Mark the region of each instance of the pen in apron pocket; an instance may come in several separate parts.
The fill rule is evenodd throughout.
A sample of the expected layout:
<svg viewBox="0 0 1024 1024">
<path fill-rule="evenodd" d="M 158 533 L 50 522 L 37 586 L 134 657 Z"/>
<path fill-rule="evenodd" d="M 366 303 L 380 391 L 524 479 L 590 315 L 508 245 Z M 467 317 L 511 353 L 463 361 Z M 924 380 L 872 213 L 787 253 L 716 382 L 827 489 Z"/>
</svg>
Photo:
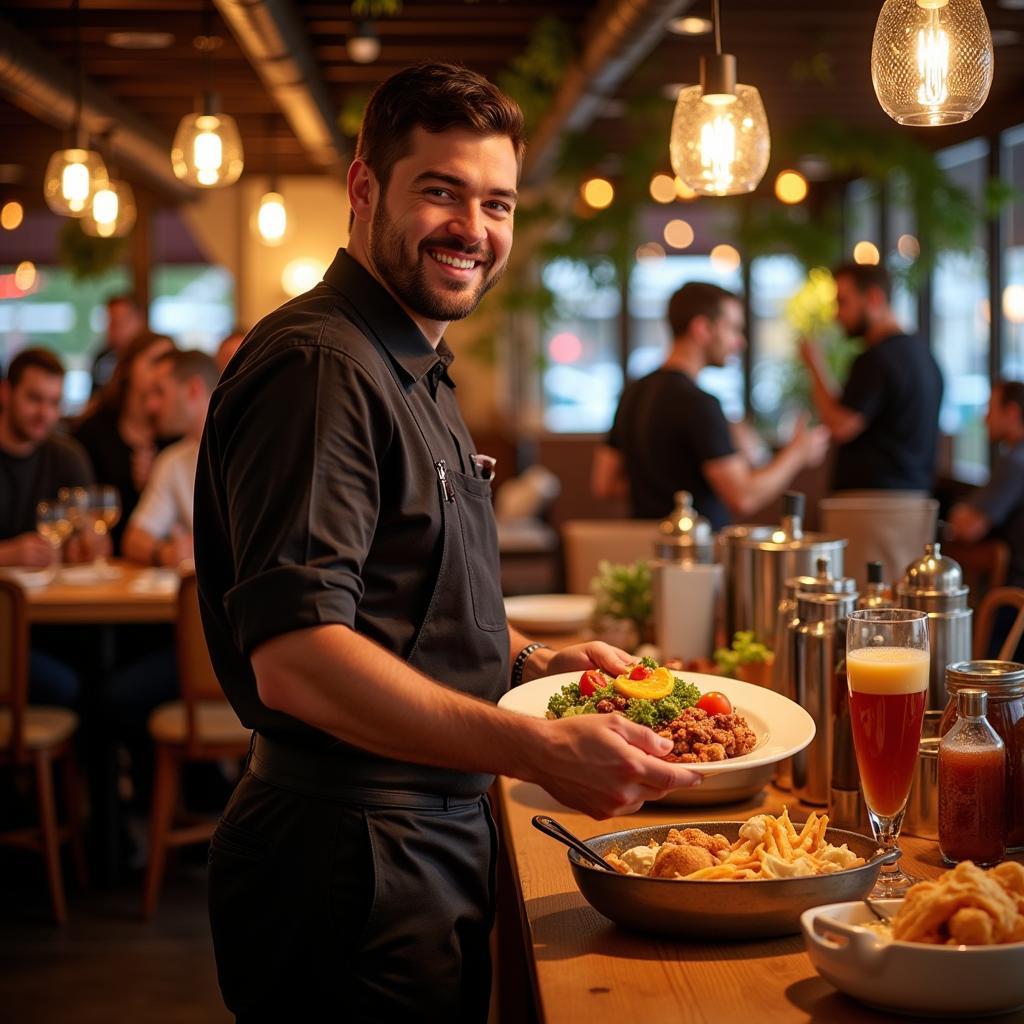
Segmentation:
<svg viewBox="0 0 1024 1024">
<path fill-rule="evenodd" d="M 470 454 L 469 458 L 473 465 L 478 476 L 484 480 L 490 480 L 493 476 L 497 458 L 483 454 Z"/>
</svg>

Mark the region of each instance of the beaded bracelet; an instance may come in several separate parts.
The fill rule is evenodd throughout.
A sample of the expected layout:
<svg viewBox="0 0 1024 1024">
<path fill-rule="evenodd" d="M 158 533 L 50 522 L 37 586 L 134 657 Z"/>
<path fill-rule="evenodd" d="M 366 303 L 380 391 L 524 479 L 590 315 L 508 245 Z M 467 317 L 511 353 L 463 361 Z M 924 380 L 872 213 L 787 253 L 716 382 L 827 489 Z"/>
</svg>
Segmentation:
<svg viewBox="0 0 1024 1024">
<path fill-rule="evenodd" d="M 532 654 L 539 649 L 549 647 L 545 644 L 540 642 L 532 642 L 521 649 L 514 660 L 511 671 L 511 686 L 516 687 L 522 683 L 522 678 L 526 663 Z"/>
</svg>

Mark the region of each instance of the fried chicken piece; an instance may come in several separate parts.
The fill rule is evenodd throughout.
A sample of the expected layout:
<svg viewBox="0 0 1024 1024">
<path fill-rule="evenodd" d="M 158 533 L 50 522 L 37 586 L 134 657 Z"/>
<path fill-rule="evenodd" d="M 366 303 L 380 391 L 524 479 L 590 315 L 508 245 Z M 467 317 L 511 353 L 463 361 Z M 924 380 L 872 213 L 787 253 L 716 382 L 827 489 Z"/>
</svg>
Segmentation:
<svg viewBox="0 0 1024 1024">
<path fill-rule="evenodd" d="M 726 759 L 726 752 L 724 746 L 720 743 L 715 742 L 709 743 L 702 743 L 698 742 L 693 745 L 693 750 L 697 755 L 699 763 L 705 763 L 721 761 Z"/>
<path fill-rule="evenodd" d="M 633 873 L 627 864 L 616 854 L 611 852 L 604 855 L 604 859 L 620 874 L 628 875 Z"/>
<path fill-rule="evenodd" d="M 650 877 L 663 878 L 683 877 L 702 868 L 712 866 L 714 862 L 711 852 L 702 846 L 667 844 L 658 852 Z"/>
<path fill-rule="evenodd" d="M 669 844 L 699 846 L 715 855 L 730 848 L 730 843 L 725 837 L 719 834 L 711 835 L 699 829 L 691 828 L 686 828 L 682 830 L 671 829 L 666 838 L 665 843 Z"/>
<path fill-rule="evenodd" d="M 994 937 L 995 924 L 992 918 L 983 910 L 973 907 L 964 907 L 953 914 L 948 923 L 949 943 L 956 945 L 990 945 L 996 941 Z"/>
</svg>

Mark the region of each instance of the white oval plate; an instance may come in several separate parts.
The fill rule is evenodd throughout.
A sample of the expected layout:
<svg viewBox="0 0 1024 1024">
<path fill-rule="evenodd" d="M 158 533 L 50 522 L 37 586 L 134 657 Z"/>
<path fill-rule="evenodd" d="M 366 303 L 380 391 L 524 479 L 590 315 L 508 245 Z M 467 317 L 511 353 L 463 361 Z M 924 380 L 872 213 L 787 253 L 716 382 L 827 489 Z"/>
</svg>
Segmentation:
<svg viewBox="0 0 1024 1024">
<path fill-rule="evenodd" d="M 757 736 L 757 744 L 750 753 L 722 761 L 684 765 L 689 769 L 709 777 L 741 772 L 774 764 L 800 751 L 814 739 L 815 722 L 804 709 L 789 699 L 773 691 L 734 679 L 707 674 L 688 672 L 673 672 L 698 687 L 702 693 L 717 690 L 725 694 L 732 703 L 735 711 L 744 717 Z M 534 717 L 545 717 L 548 701 L 562 686 L 578 680 L 581 672 L 570 672 L 540 678 L 521 685 L 507 692 L 499 701 L 499 707 L 521 714 Z"/>
<path fill-rule="evenodd" d="M 23 567 L 5 566 L 0 569 L 0 574 L 13 580 L 24 589 L 37 589 L 49 585 L 56 578 L 57 570 L 55 566 L 39 569 L 30 569 Z"/>
<path fill-rule="evenodd" d="M 503 600 L 509 623 L 517 628 L 530 632 L 567 632 L 583 629 L 589 622 L 595 606 L 595 597 L 587 595 L 565 594 L 540 594 L 508 597 Z"/>
</svg>

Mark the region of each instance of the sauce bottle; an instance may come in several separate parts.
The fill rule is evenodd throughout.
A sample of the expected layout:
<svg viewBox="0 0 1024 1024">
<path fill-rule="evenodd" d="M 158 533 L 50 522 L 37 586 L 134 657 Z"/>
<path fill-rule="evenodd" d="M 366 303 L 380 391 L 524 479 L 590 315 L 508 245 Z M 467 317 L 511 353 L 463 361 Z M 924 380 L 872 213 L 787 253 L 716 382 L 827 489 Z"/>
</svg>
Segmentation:
<svg viewBox="0 0 1024 1024">
<path fill-rule="evenodd" d="M 944 862 L 952 864 L 969 859 L 981 866 L 991 865 L 1003 859 L 1005 852 L 1005 806 L 1006 758 L 1005 744 L 986 718 L 988 694 L 984 690 L 964 688 L 957 692 L 957 718 L 952 727 L 941 739 L 938 752 L 939 846 Z"/>
</svg>

